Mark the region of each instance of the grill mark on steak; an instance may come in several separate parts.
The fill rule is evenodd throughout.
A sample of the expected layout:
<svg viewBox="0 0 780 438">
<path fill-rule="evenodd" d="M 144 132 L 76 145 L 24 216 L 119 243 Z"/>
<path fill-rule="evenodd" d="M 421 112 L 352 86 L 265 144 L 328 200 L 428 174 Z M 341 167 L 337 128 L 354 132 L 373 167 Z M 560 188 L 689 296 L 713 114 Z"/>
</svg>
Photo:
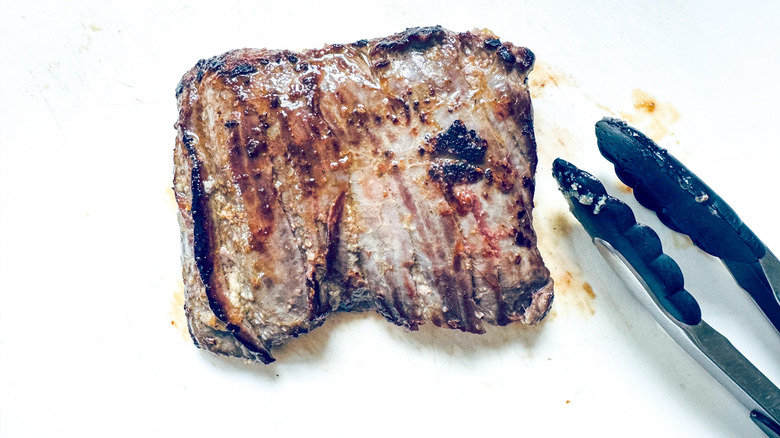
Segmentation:
<svg viewBox="0 0 780 438">
<path fill-rule="evenodd" d="M 265 244 L 274 227 L 274 217 L 272 207 L 275 203 L 272 184 L 269 171 L 270 164 L 266 157 L 257 156 L 256 139 L 251 138 L 246 131 L 257 124 L 256 118 L 246 114 L 242 117 L 246 120 L 239 129 L 232 130 L 229 137 L 230 144 L 230 162 L 233 179 L 240 189 L 247 213 L 247 218 L 250 234 L 249 245 L 255 250 L 261 252 L 265 250 Z"/>
<path fill-rule="evenodd" d="M 328 210 L 319 200 L 312 197 L 313 192 L 325 195 L 328 187 L 326 164 L 332 161 L 334 151 L 338 155 L 338 141 L 332 142 L 323 140 L 329 133 L 328 127 L 322 125 L 319 115 L 316 88 L 319 76 L 317 66 L 306 63 L 308 72 L 296 81 L 289 83 L 293 91 L 282 100 L 275 96 L 270 99 L 266 114 L 273 125 L 278 126 L 278 132 L 275 139 L 266 139 L 277 159 L 272 165 L 273 178 L 280 192 L 279 203 L 295 236 L 296 244 L 306 267 L 306 287 L 308 291 L 309 319 L 313 326 L 319 325 L 331 308 L 328 290 L 321 287 L 323 281 L 328 275 L 328 259 L 330 234 L 327 221 L 318 219 L 319 215 Z M 295 108 L 303 101 L 307 112 Z M 335 251 L 338 244 L 338 235 L 333 239 Z M 283 58 L 295 64 L 290 58 L 293 54 L 288 54 Z M 298 63 L 294 71 L 303 71 L 299 67 L 305 63 Z"/>
<path fill-rule="evenodd" d="M 192 204 L 208 201 L 204 177 L 217 190 L 206 208 L 186 209 L 188 198 L 179 203 L 183 237 L 194 232 L 192 253 L 201 254 L 204 230 L 209 234 L 208 264 L 199 258 L 192 262 L 204 283 L 188 282 L 188 297 L 203 294 L 205 304 L 187 300 L 188 318 L 197 344 L 214 352 L 267 362 L 273 360 L 267 349 L 320 325 L 332 310 L 375 310 L 392 322 L 413 330 L 425 322 L 475 333 L 484 333 L 483 321 L 501 325 L 517 320 L 534 324 L 547 312 L 552 295 L 552 283 L 536 249 L 531 214 L 536 155 L 526 80 L 533 58 L 532 52 L 500 41 L 487 32 L 453 34 L 439 27 L 411 29 L 388 38 L 303 52 L 242 49 L 199 62 L 183 79 L 176 91 L 180 107 L 180 132 L 196 132 L 202 142 L 188 141 L 187 155 L 202 154 L 209 168 L 187 173 Z M 212 311 L 225 326 L 189 316 L 193 312 L 205 316 Z M 178 167 L 176 181 L 184 180 Z M 241 347 L 231 346 L 230 335 Z"/>
<path fill-rule="evenodd" d="M 241 316 L 227 310 L 228 304 L 220 283 L 213 281 L 214 275 L 220 273 L 220 269 L 215 269 L 212 244 L 214 240 L 212 235 L 214 228 L 211 223 L 208 210 L 208 199 L 203 182 L 203 172 L 193 145 L 193 136 L 184 135 L 183 142 L 192 161 L 192 172 L 191 177 L 192 189 L 192 210 L 194 241 L 194 253 L 197 267 L 204 285 L 209 304 L 216 317 L 225 323 L 227 330 L 234 334 L 236 339 L 250 351 L 257 355 L 253 358 L 267 364 L 275 360 L 259 339 L 247 325 Z"/>
<path fill-rule="evenodd" d="M 434 274 L 424 275 L 424 280 L 442 294 L 442 298 L 453 285 L 439 279 L 441 273 L 445 272 L 446 258 L 442 247 L 450 247 L 445 234 L 441 234 L 442 239 L 438 241 L 432 237 L 433 225 L 430 220 L 430 215 L 422 214 L 417 207 L 408 185 L 402 183 L 402 178 L 400 174 L 394 174 L 395 179 L 399 181 L 398 187 L 402 201 L 408 211 L 414 224 L 420 241 L 415 250 L 414 263 L 413 267 L 420 269 L 419 262 L 423 256 L 431 263 Z M 433 321 L 435 325 L 440 326 L 444 322 L 443 313 L 439 308 L 437 313 L 443 316 Z M 419 311 L 417 317 L 422 317 Z"/>
<path fill-rule="evenodd" d="M 324 317 L 331 309 L 326 297 L 321 294 L 320 283 L 317 277 L 317 264 L 307 262 L 307 250 L 300 244 L 308 238 L 313 237 L 301 232 L 301 227 L 296 227 L 291 219 L 292 214 L 286 206 L 281 195 L 277 197 L 277 202 L 293 235 L 300 243 L 293 242 L 301 258 L 301 262 L 305 267 L 305 284 L 307 292 L 308 312 L 308 322 L 313 323 L 311 327 L 301 326 L 295 331 L 295 335 L 307 332 L 311 329 L 324 322 Z M 279 181 L 277 167 L 272 165 L 272 173 L 274 181 Z"/>
<path fill-rule="evenodd" d="M 432 285 L 442 299 L 441 318 L 433 319 L 434 324 L 438 326 L 445 324 L 449 327 L 471 332 L 482 333 L 483 329 L 475 323 L 473 319 L 476 313 L 469 302 L 473 293 L 471 275 L 455 268 L 461 266 L 458 260 L 462 246 L 461 240 L 462 233 L 451 214 L 439 214 L 435 216 L 442 228 L 442 232 L 438 241 L 433 239 L 428 235 L 433 226 L 429 215 L 421 215 L 407 187 L 402 184 L 401 198 L 418 225 L 417 230 L 420 236 L 420 240 L 418 247 L 432 263 Z M 451 264 L 443 249 L 444 247 L 453 252 Z"/>
<path fill-rule="evenodd" d="M 463 331 L 478 333 L 484 333 L 484 329 L 476 317 L 476 310 L 473 305 L 473 279 L 466 278 L 465 274 L 457 271 L 452 275 L 449 270 L 444 270 L 436 277 L 442 277 L 444 290 L 443 295 L 449 304 L 444 314 L 447 319 L 447 324 L 452 328 L 457 328 Z M 464 247 L 462 242 L 465 238 L 465 233 L 458 223 L 454 214 L 442 215 L 443 230 L 445 235 L 456 237 L 447 244 L 454 249 L 458 246 Z"/>
<path fill-rule="evenodd" d="M 424 322 L 421 316 L 421 311 L 417 302 L 417 283 L 412 274 L 412 268 L 416 262 L 414 239 L 410 230 L 406 229 L 406 235 L 408 235 L 408 240 L 403 241 L 410 243 L 412 247 L 404 247 L 404 253 L 409 255 L 409 260 L 400 260 L 400 264 L 394 268 L 398 270 L 401 277 L 401 287 L 394 290 L 394 300 L 398 309 L 399 313 L 403 318 L 402 323 L 412 330 L 417 330 L 418 326 Z M 400 172 L 394 171 L 391 176 L 390 182 L 396 192 L 397 197 L 403 199 L 407 184 Z M 402 215 L 401 205 L 405 206 L 410 215 L 414 216 L 414 213 L 404 201 L 398 208 L 398 213 Z"/>
<path fill-rule="evenodd" d="M 413 253 L 410 234 L 400 225 L 402 213 L 396 204 L 383 203 L 381 209 L 385 214 L 379 214 L 385 224 L 389 221 L 395 222 L 396 231 L 393 236 L 387 235 L 386 238 L 396 238 L 395 245 L 389 245 L 388 250 L 384 252 L 384 275 L 389 289 L 385 301 L 392 307 L 391 312 L 392 317 L 390 320 L 396 324 L 411 327 L 409 313 L 406 308 L 401 291 L 405 290 L 405 286 L 410 280 L 408 272 L 402 265 L 407 261 L 413 259 Z M 398 189 L 391 181 L 383 181 L 382 188 L 389 192 L 391 196 L 395 196 Z"/>
<path fill-rule="evenodd" d="M 211 225 L 208 211 L 208 201 L 202 181 L 201 170 L 201 165 L 193 146 L 194 138 L 188 134 L 184 134 L 183 139 L 184 145 L 190 158 L 192 167 L 191 176 L 191 191 L 192 195 L 191 212 L 193 221 L 194 243 L 194 258 L 204 284 L 209 301 L 217 317 L 224 322 L 227 318 L 224 310 L 211 291 L 211 279 L 214 269 L 214 264 L 211 254 L 211 241 L 210 232 L 214 229 Z"/>
<path fill-rule="evenodd" d="M 343 190 L 334 201 L 328 214 L 327 225 L 327 248 L 325 257 L 327 274 L 335 274 L 335 270 L 334 266 L 340 241 L 340 226 L 344 209 L 346 190 Z"/>
</svg>

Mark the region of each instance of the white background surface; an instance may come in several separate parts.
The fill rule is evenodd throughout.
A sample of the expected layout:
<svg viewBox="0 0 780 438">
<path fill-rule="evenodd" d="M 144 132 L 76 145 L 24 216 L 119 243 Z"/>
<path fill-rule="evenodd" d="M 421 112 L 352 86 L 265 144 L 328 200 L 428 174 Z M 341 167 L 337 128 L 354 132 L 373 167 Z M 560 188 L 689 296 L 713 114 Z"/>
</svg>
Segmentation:
<svg viewBox="0 0 780 438">
<path fill-rule="evenodd" d="M 777 134 L 780 8 L 773 2 L 570 2 L 332 2 L 238 1 L 191 3 L 144 1 L 27 2 L 0 0 L 0 436 L 581 436 L 762 437 L 735 400 L 677 347 L 627 294 L 570 215 L 550 175 L 550 160 L 560 155 L 602 177 L 609 188 L 633 205 L 597 152 L 592 125 L 604 115 L 630 117 L 712 186 L 775 252 L 780 251 L 776 196 L 780 141 Z M 487 26 L 504 40 L 529 47 L 537 54 L 534 97 L 540 158 L 535 220 L 541 249 L 558 285 L 554 311 L 539 327 L 494 328 L 482 337 L 427 327 L 410 334 L 372 314 L 332 316 L 324 326 L 277 351 L 273 366 L 249 365 L 199 352 L 183 334 L 178 228 L 171 192 L 176 83 L 197 60 L 240 47 L 301 49 L 388 35 L 412 26 L 436 24 L 458 31 Z M 638 209 L 638 217 L 662 232 L 666 249 L 684 267 L 688 288 L 702 303 L 705 319 L 732 339 L 775 383 L 780 382 L 780 340 L 741 295 L 733 294 L 731 279 L 718 263 L 660 226 L 653 215 Z M 637 88 L 657 99 L 656 112 L 646 117 L 633 105 Z M 586 282 L 593 288 L 595 299 L 584 291 Z"/>
</svg>

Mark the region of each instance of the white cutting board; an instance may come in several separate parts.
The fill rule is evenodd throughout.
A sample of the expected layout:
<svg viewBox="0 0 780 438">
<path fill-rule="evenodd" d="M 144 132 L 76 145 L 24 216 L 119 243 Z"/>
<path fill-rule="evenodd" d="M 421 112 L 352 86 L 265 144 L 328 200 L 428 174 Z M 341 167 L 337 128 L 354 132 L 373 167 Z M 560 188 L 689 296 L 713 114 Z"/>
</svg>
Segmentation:
<svg viewBox="0 0 780 438">
<path fill-rule="evenodd" d="M 761 437 L 739 404 L 675 345 L 629 296 L 571 216 L 550 175 L 550 162 L 559 155 L 603 178 L 608 188 L 635 207 L 596 150 L 593 124 L 603 116 L 626 117 L 675 154 L 731 204 L 749 226 L 775 251 L 780 251 L 775 192 L 780 146 L 776 132 L 780 63 L 780 5 L 768 2 L 520 2 L 284 2 L 232 1 L 195 4 L 151 1 L 0 2 L 0 436 L 450 436 Z M 240 47 L 301 49 L 388 35 L 412 26 L 438 24 L 457 31 L 487 26 L 504 40 L 533 49 L 539 61 L 532 80 L 540 161 L 535 219 L 541 249 L 557 283 L 553 313 L 538 327 L 491 328 L 483 337 L 427 327 L 410 334 L 373 314 L 334 316 L 322 327 L 276 351 L 277 362 L 267 367 L 218 358 L 196 349 L 187 338 L 182 309 L 178 229 L 171 191 L 176 83 L 197 60 Z M 637 216 L 663 234 L 666 249 L 684 267 L 688 288 L 702 303 L 705 319 L 732 339 L 775 383 L 780 383 L 780 339 L 736 289 L 719 263 L 662 227 L 648 211 L 637 209 Z"/>
</svg>

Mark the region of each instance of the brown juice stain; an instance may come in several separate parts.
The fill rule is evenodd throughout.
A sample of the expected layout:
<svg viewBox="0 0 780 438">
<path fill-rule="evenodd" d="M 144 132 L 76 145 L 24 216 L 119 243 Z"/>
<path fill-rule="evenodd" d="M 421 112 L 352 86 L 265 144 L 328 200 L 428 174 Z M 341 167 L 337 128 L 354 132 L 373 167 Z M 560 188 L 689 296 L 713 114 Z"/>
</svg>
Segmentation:
<svg viewBox="0 0 780 438">
<path fill-rule="evenodd" d="M 87 51 L 90 47 L 93 41 L 93 35 L 104 30 L 101 26 L 94 24 L 88 24 L 81 23 L 82 30 L 82 34 L 84 38 L 82 45 L 78 49 L 79 53 L 83 53 Z"/>
<path fill-rule="evenodd" d="M 558 304 L 557 309 L 565 314 L 573 312 L 577 314 L 588 316 L 595 315 L 595 303 L 596 295 L 591 285 L 587 282 L 581 281 L 582 273 L 573 274 L 572 272 L 566 270 L 561 273 L 553 274 L 553 278 L 556 294 L 554 303 Z"/>
<path fill-rule="evenodd" d="M 581 317 L 589 317 L 595 315 L 595 301 L 596 295 L 591 284 L 585 281 L 585 274 L 580 262 L 580 257 L 574 243 L 575 239 L 579 239 L 584 231 L 568 209 L 562 208 L 556 208 L 550 209 L 547 205 L 537 206 L 534 223 L 538 238 L 538 245 L 554 283 L 554 290 L 555 296 L 552 309 L 547 319 L 576 316 Z"/>
<path fill-rule="evenodd" d="M 595 299 L 596 297 L 591 285 L 589 283 L 585 282 L 582 286 L 587 295 L 589 299 Z"/>
<path fill-rule="evenodd" d="M 561 266 L 568 266 L 575 265 L 578 270 L 580 268 L 576 264 L 576 260 L 571 257 L 574 251 L 568 240 L 574 228 L 575 220 L 567 210 L 557 210 L 550 212 L 538 208 L 535 213 L 534 227 L 537 233 L 539 250 L 545 255 L 545 262 L 548 258 L 552 261 Z"/>
<path fill-rule="evenodd" d="M 669 134 L 669 126 L 680 120 L 680 114 L 670 103 L 660 101 L 646 92 L 640 89 L 634 89 L 632 93 L 634 112 L 620 112 L 621 117 L 655 141 L 658 141 Z"/>
<path fill-rule="evenodd" d="M 564 271 L 563 274 L 554 279 L 556 286 L 560 286 L 562 292 L 569 292 L 572 283 L 573 277 L 572 273 L 569 271 Z"/>
<path fill-rule="evenodd" d="M 579 264 L 577 253 L 571 242 L 575 224 L 574 220 L 568 210 L 557 210 L 539 215 L 535 223 L 540 250 L 543 254 L 545 263 L 551 273 L 554 283 L 555 298 L 553 304 L 553 309 L 546 319 L 576 315 L 590 316 L 595 314 L 595 294 L 591 285 L 583 280 L 584 274 L 583 270 Z"/>
<path fill-rule="evenodd" d="M 673 246 L 677 249 L 687 249 L 695 245 L 692 241 L 689 236 L 683 234 L 677 233 L 671 233 Z"/>
<path fill-rule="evenodd" d="M 173 292 L 170 303 L 171 303 L 171 307 L 168 312 L 168 316 L 171 326 L 178 331 L 183 338 L 189 342 L 191 341 L 184 309 L 184 285 L 182 281 L 179 281 Z"/>
<path fill-rule="evenodd" d="M 568 212 L 560 212 L 560 211 L 551 218 L 550 225 L 552 229 L 559 238 L 563 238 L 568 237 L 571 233 L 573 228 L 573 224 L 568 216 L 570 216 Z"/>
<path fill-rule="evenodd" d="M 618 190 L 624 193 L 629 194 L 633 193 L 633 189 L 625 184 L 619 181 L 616 184 L 617 191 Z"/>
<path fill-rule="evenodd" d="M 548 64 L 542 61 L 537 61 L 528 77 L 529 81 L 530 94 L 532 98 L 539 98 L 543 93 L 544 89 L 550 86 L 559 87 L 563 85 L 575 85 L 574 80 L 568 75 L 560 71 Z"/>
<path fill-rule="evenodd" d="M 540 168 L 549 167 L 554 159 L 563 155 L 570 161 L 577 161 L 577 157 L 581 151 L 576 147 L 582 144 L 580 136 L 569 131 L 571 124 L 564 128 L 564 124 L 557 122 L 562 115 L 554 112 L 555 103 L 551 107 L 543 102 L 557 102 L 568 97 L 569 90 L 576 89 L 577 85 L 573 78 L 556 67 L 542 61 L 537 61 L 528 77 L 528 87 L 532 100 L 536 102 L 534 128 L 538 145 L 537 150 Z"/>
</svg>

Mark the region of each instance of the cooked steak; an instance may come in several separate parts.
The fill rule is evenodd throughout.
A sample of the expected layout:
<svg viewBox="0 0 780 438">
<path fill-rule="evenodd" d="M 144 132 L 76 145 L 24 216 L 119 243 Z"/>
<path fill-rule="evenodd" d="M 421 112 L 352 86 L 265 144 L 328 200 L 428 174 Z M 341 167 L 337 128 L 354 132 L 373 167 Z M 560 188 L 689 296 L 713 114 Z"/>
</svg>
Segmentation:
<svg viewBox="0 0 780 438">
<path fill-rule="evenodd" d="M 181 224 L 186 305 L 190 331 L 197 345 L 212 352 L 270 363 L 270 348 L 319 326 L 330 312 L 373 309 L 393 323 L 415 330 L 424 323 L 483 334 L 485 324 L 536 323 L 546 315 L 553 297 L 552 282 L 537 249 L 532 217 L 536 155 L 527 78 L 535 57 L 528 49 L 501 42 L 488 31 L 453 33 L 438 27 L 410 29 L 390 37 L 302 52 L 243 49 L 198 62 L 183 78 L 176 91 L 180 111 L 175 152 L 175 189 Z"/>
</svg>

